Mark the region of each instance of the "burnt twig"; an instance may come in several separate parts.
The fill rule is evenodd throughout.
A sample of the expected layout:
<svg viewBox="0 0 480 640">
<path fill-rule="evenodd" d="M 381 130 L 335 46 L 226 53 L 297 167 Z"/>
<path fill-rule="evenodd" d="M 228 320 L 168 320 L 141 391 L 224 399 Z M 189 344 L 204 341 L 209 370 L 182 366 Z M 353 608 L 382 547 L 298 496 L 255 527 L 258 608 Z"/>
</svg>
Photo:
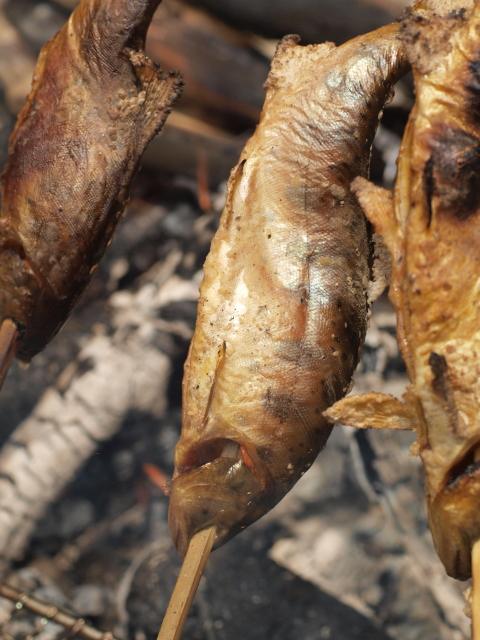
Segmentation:
<svg viewBox="0 0 480 640">
<path fill-rule="evenodd" d="M 118 640 L 109 632 L 104 632 L 96 629 L 90 625 L 82 618 L 78 618 L 57 608 L 56 606 L 46 603 L 11 586 L 5 583 L 0 583 L 0 596 L 8 599 L 16 603 L 16 609 L 24 608 L 48 620 L 59 624 L 69 631 L 72 636 L 77 636 L 86 640 Z"/>
</svg>

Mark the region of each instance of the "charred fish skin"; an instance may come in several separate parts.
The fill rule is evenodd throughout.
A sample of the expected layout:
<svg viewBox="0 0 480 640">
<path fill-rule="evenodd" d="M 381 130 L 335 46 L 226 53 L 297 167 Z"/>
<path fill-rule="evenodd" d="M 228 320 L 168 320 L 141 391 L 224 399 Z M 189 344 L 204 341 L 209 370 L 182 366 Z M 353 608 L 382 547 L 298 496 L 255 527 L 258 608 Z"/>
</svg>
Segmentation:
<svg viewBox="0 0 480 640">
<path fill-rule="evenodd" d="M 11 318 L 21 330 L 16 356 L 27 362 L 47 344 L 65 321 L 90 280 L 110 240 L 127 202 L 129 185 L 148 142 L 161 127 L 181 89 L 179 73 L 163 74 L 145 55 L 143 50 L 147 28 L 160 0 L 82 0 L 64 27 L 41 51 L 35 72 L 31 92 L 19 117 L 10 141 L 9 160 L 1 179 L 0 248 L 0 320 Z"/>
<path fill-rule="evenodd" d="M 404 24 L 403 36 L 414 70 L 417 92 L 417 116 L 411 135 L 415 142 L 411 161 L 410 196 L 414 207 L 411 212 L 411 230 L 407 242 L 407 267 L 410 284 L 407 290 L 407 303 L 410 309 L 409 335 L 416 338 L 414 361 L 415 391 L 421 405 L 423 421 L 419 421 L 419 441 L 425 472 L 427 502 L 434 543 L 449 575 L 463 580 L 470 576 L 471 547 L 480 535 L 480 473 L 474 462 L 474 448 L 480 444 L 480 252 L 480 194 L 478 187 L 480 172 L 480 3 L 476 2 L 471 15 L 461 12 L 456 17 L 422 20 L 420 35 L 411 41 L 412 19 Z M 434 41 L 440 50 L 426 62 L 420 51 L 424 44 Z"/>
<path fill-rule="evenodd" d="M 480 265 L 480 193 L 478 187 L 480 172 L 480 4 L 477 0 L 473 9 L 455 12 L 446 17 L 410 14 L 403 22 L 400 33 L 414 72 L 416 103 L 409 120 L 401 149 L 393 210 L 388 196 L 365 181 L 357 180 L 353 185 L 366 213 L 388 246 L 393 257 L 393 275 L 390 295 L 397 312 L 399 342 L 411 382 L 404 404 L 393 398 L 385 399 L 383 414 L 376 417 L 377 425 L 372 425 L 362 397 L 345 399 L 328 412 L 331 418 L 343 421 L 348 404 L 352 417 L 345 422 L 359 426 L 390 426 L 393 413 L 408 418 L 418 437 L 413 453 L 419 453 L 424 465 L 426 497 L 434 544 L 449 576 L 464 580 L 471 576 L 471 549 L 480 535 L 480 467 L 474 451 L 480 446 Z M 380 393 L 376 401 L 380 407 Z"/>
<path fill-rule="evenodd" d="M 397 28 L 394 24 L 335 48 L 333 44 L 299 47 L 297 36 L 288 36 L 279 44 L 266 85 L 267 94 L 260 122 L 229 179 L 225 209 L 204 268 L 195 333 L 185 367 L 183 387 L 183 426 L 175 457 L 176 469 L 171 491 L 170 528 L 176 547 L 183 556 L 194 532 L 217 523 L 216 547 L 272 508 L 283 497 L 310 466 L 332 431 L 321 412 L 349 390 L 365 335 L 371 282 L 371 242 L 363 213 L 348 188 L 355 175 L 368 175 L 371 148 L 381 110 L 392 95 L 392 85 L 409 67 L 397 37 Z M 241 485 L 248 485 L 248 491 L 238 490 L 232 502 L 237 506 L 229 511 L 210 509 L 225 478 L 216 469 L 222 459 L 222 448 L 228 440 L 239 444 L 238 458 L 229 460 Z"/>
</svg>

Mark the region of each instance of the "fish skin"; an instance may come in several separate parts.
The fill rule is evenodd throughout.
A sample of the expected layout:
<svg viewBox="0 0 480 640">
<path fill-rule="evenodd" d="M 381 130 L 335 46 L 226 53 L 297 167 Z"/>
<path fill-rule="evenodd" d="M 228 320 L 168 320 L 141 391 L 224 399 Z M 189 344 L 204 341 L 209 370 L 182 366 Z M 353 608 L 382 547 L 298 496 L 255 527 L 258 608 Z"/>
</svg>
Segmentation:
<svg viewBox="0 0 480 640">
<path fill-rule="evenodd" d="M 130 183 L 146 145 L 163 124 L 181 88 L 181 78 L 177 71 L 164 75 L 144 54 L 145 35 L 152 16 L 160 0 L 82 0 L 64 27 L 41 51 L 34 75 L 32 88 L 10 140 L 9 161 L 1 177 L 0 248 L 0 321 L 10 317 L 20 329 L 15 356 L 27 362 L 48 343 L 65 321 L 88 284 L 124 211 Z"/>
<path fill-rule="evenodd" d="M 448 575 L 466 581 L 471 575 L 471 554 L 474 542 L 480 538 L 480 463 L 476 462 L 475 450 L 480 446 L 480 245 L 480 41 L 480 4 L 477 0 L 473 8 L 451 14 L 446 17 L 410 14 L 404 20 L 400 33 L 414 72 L 416 102 L 410 117 L 400 151 L 398 175 L 392 208 L 388 195 L 364 180 L 356 180 L 353 187 L 368 217 L 382 236 L 392 255 L 393 269 L 390 297 L 396 309 L 399 343 L 411 383 L 404 397 L 404 409 L 398 412 L 408 416 L 417 437 L 412 453 L 419 453 L 424 466 L 426 499 L 434 544 Z M 362 396 L 349 398 L 350 425 L 371 427 Z M 332 420 L 342 420 L 348 407 L 344 400 L 326 412 Z M 377 425 L 390 426 L 390 415 L 376 415 Z M 389 406 L 400 401 L 391 398 Z"/>
<path fill-rule="evenodd" d="M 379 281 L 372 282 L 372 244 L 361 209 L 348 187 L 356 175 L 368 176 L 371 148 L 381 110 L 392 95 L 392 85 L 409 67 L 397 36 L 398 25 L 391 25 L 337 47 L 330 43 L 301 48 L 298 36 L 286 36 L 279 45 L 266 84 L 267 95 L 259 126 L 245 148 L 229 179 L 225 209 L 204 268 L 195 333 L 185 366 L 182 434 L 176 448 L 169 518 L 172 539 L 183 557 L 194 532 L 213 524 L 218 525 L 215 547 L 220 545 L 272 508 L 307 470 L 325 445 L 332 428 L 320 414 L 349 390 L 365 336 L 371 291 L 383 288 Z M 228 512 L 208 508 L 226 480 L 221 448 L 228 439 L 240 444 L 239 460 L 229 459 L 242 483 L 249 486 L 249 500 L 233 498 L 236 508 Z"/>
</svg>

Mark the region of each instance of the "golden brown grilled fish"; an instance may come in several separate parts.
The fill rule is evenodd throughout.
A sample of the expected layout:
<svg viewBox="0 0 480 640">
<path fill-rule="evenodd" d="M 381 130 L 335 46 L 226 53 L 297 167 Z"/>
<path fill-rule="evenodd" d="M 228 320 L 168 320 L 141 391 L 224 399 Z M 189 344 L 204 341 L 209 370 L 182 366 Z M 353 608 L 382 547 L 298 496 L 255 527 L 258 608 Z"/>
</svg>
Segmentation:
<svg viewBox="0 0 480 640">
<path fill-rule="evenodd" d="M 471 576 L 471 548 L 480 535 L 480 465 L 474 452 L 480 445 L 480 46 L 480 4 L 478 0 L 470 14 L 462 10 L 445 18 L 411 14 L 402 24 L 401 34 L 414 70 L 416 103 L 410 117 L 400 153 L 398 176 L 393 204 L 390 194 L 361 179 L 355 181 L 354 188 L 367 215 L 390 249 L 393 263 L 393 275 L 390 296 L 396 309 L 399 342 L 411 382 L 403 402 L 380 394 L 352 397 L 341 401 L 327 412 L 330 419 L 362 427 L 414 428 L 418 437 L 414 451 L 420 453 L 424 465 L 427 503 L 434 543 L 449 575 L 463 580 Z"/>
<path fill-rule="evenodd" d="M 82 0 L 63 29 L 42 49 L 35 72 L 32 89 L 11 138 L 8 163 L 1 180 L 0 245 L 0 322 L 11 318 L 21 330 L 15 355 L 27 362 L 47 344 L 65 321 L 90 280 L 122 214 L 127 200 L 129 185 L 144 150 L 150 139 L 161 127 L 180 89 L 181 81 L 177 73 L 162 74 L 143 52 L 147 27 L 160 0 Z"/>
<path fill-rule="evenodd" d="M 196 329 L 185 368 L 183 392 L 183 430 L 176 451 L 169 517 L 172 537 L 181 555 L 185 554 L 191 535 L 208 526 L 217 524 L 217 546 L 263 515 L 281 499 L 310 466 L 332 431 L 321 412 L 349 390 L 366 330 L 369 294 L 383 286 L 372 276 L 372 246 L 364 216 L 348 187 L 356 175 L 368 176 L 371 147 L 380 112 L 392 93 L 392 85 L 408 67 L 397 36 L 398 26 L 392 25 L 337 47 L 332 44 L 300 47 L 296 36 L 287 36 L 279 45 L 266 86 L 267 95 L 260 123 L 230 177 L 225 208 L 205 266 Z"/>
</svg>

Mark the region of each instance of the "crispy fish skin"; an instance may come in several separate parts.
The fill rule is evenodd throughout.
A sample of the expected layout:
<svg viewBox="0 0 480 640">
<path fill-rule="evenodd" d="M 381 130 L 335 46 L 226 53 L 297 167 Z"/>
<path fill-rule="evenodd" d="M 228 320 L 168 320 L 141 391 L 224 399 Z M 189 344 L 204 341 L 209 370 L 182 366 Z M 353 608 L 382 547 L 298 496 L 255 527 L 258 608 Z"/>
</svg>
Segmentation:
<svg viewBox="0 0 480 640">
<path fill-rule="evenodd" d="M 0 321 L 9 318 L 16 322 L 21 332 L 16 354 L 19 359 L 28 361 L 47 344 L 65 321 L 90 280 L 110 240 L 128 199 L 128 188 L 146 145 L 163 124 L 181 87 L 179 73 L 163 74 L 143 53 L 147 27 L 160 0 L 83 0 L 64 27 L 41 51 L 35 72 L 31 92 L 19 117 L 10 141 L 9 162 L 1 177 L 0 248 Z"/>
<path fill-rule="evenodd" d="M 465 581 L 471 574 L 471 548 L 480 535 L 480 463 L 476 462 L 475 450 L 480 444 L 480 192 L 480 4 L 478 0 L 471 12 L 460 11 L 445 17 L 411 14 L 402 22 L 401 35 L 414 71 L 416 99 L 401 148 L 393 209 L 391 196 L 364 180 L 354 181 L 354 188 L 366 213 L 390 249 L 393 262 L 393 274 L 390 296 L 396 308 L 399 341 L 411 383 L 403 402 L 383 395 L 384 410 L 380 408 L 380 393 L 375 401 L 380 411 L 373 425 L 363 396 L 349 398 L 340 402 L 327 412 L 331 419 L 362 427 L 377 426 L 391 427 L 393 413 L 418 434 L 413 453 L 420 452 L 424 467 L 427 505 L 435 547 L 449 575 Z"/>
<path fill-rule="evenodd" d="M 267 512 L 283 497 L 310 466 L 332 430 L 320 413 L 348 391 L 365 335 L 372 275 L 371 244 L 362 210 L 348 189 L 355 175 L 368 175 L 371 147 L 381 109 L 392 94 L 392 85 L 408 67 L 396 34 L 398 27 L 394 24 L 335 48 L 334 44 L 300 47 L 297 36 L 287 36 L 279 45 L 266 86 L 267 95 L 260 123 L 229 179 L 225 209 L 205 265 L 195 333 L 185 367 L 183 387 L 183 431 L 175 453 L 176 470 L 172 485 L 169 520 L 172 537 L 181 555 L 185 554 L 191 535 L 205 527 L 217 524 L 216 547 Z M 239 444 L 239 457 L 222 456 L 223 447 L 228 440 Z"/>
</svg>

